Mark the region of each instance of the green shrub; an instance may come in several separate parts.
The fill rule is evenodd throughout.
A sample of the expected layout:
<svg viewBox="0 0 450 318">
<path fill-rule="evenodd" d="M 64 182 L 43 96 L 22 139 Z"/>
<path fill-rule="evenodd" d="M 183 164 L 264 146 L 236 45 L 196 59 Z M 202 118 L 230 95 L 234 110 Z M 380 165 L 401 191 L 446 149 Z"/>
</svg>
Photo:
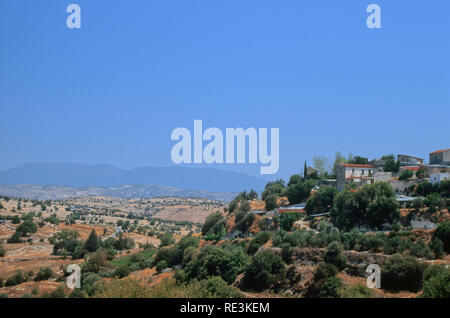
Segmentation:
<svg viewBox="0 0 450 318">
<path fill-rule="evenodd" d="M 66 295 L 66 289 L 64 285 L 60 285 L 48 296 L 51 298 L 64 298 Z"/>
<path fill-rule="evenodd" d="M 240 211 L 236 213 L 235 218 L 234 220 L 236 224 L 240 222 L 247 214 L 243 211 Z"/>
<path fill-rule="evenodd" d="M 201 285 L 203 285 L 205 289 L 209 291 L 213 296 L 223 298 L 239 298 L 243 297 L 242 293 L 236 288 L 227 285 L 227 284 L 222 278 L 218 276 L 213 276 L 215 277 L 210 277 L 210 278 L 201 282 Z"/>
<path fill-rule="evenodd" d="M 160 247 L 168 246 L 174 244 L 175 242 L 174 238 L 173 237 L 172 233 L 168 232 L 165 232 L 165 233 L 161 235 L 158 237 L 160 240 Z"/>
<path fill-rule="evenodd" d="M 84 245 L 84 247 L 87 251 L 91 253 L 96 251 L 99 249 L 101 242 L 101 241 L 98 237 L 94 229 L 93 228 L 89 236 Z"/>
<path fill-rule="evenodd" d="M 16 228 L 16 233 L 18 233 L 22 236 L 26 236 L 30 234 L 38 232 L 37 231 L 37 227 L 35 223 L 32 220 L 28 219 L 26 220 Z"/>
<path fill-rule="evenodd" d="M 247 253 L 250 255 L 252 255 L 256 253 L 260 247 L 268 241 L 269 241 L 270 237 L 271 237 L 271 233 L 266 231 L 262 231 L 264 232 L 259 232 L 249 243 L 247 249 Z"/>
<path fill-rule="evenodd" d="M 113 277 L 118 278 L 122 278 L 128 276 L 130 273 L 130 268 L 127 266 L 120 266 L 114 270 Z"/>
<path fill-rule="evenodd" d="M 53 271 L 48 267 L 43 267 L 42 269 L 41 267 L 37 274 L 34 280 L 37 281 L 47 280 L 53 277 Z"/>
<path fill-rule="evenodd" d="M 203 236 L 207 235 L 213 226 L 220 221 L 225 220 L 220 212 L 216 212 L 216 213 L 211 214 L 206 218 L 205 222 L 202 227 L 202 229 L 201 231 Z"/>
<path fill-rule="evenodd" d="M 355 285 L 351 285 L 343 286 L 338 291 L 338 297 L 341 298 L 372 298 L 375 296 L 373 290 L 364 285 L 360 283 L 359 283 Z"/>
<path fill-rule="evenodd" d="M 25 281 L 23 273 L 19 269 L 14 275 L 7 279 L 6 283 L 5 284 L 6 287 L 10 286 L 14 286 L 22 283 Z"/>
<path fill-rule="evenodd" d="M 323 280 L 328 278 L 333 277 L 338 273 L 338 269 L 335 265 L 328 263 L 320 262 L 322 263 L 319 263 L 315 270 L 314 275 L 314 280 L 317 281 Z"/>
<path fill-rule="evenodd" d="M 336 267 L 340 269 L 344 269 L 346 266 L 346 259 L 342 254 L 342 248 L 340 243 L 336 242 L 332 242 L 328 247 L 326 252 L 324 255 L 324 261 L 327 263 L 335 265 Z"/>
<path fill-rule="evenodd" d="M 252 214 L 248 214 L 236 224 L 236 229 L 242 232 L 242 233 L 246 233 L 253 223 L 255 218 L 256 217 Z"/>
<path fill-rule="evenodd" d="M 438 238 L 443 242 L 443 246 L 445 253 L 449 254 L 450 252 L 450 221 L 446 221 L 439 224 L 434 233 L 434 238 Z"/>
<path fill-rule="evenodd" d="M 278 206 L 277 202 L 277 198 L 279 198 L 275 195 L 270 195 L 266 197 L 264 201 L 265 203 L 265 210 L 268 211 L 274 210 Z"/>
<path fill-rule="evenodd" d="M 321 187 L 318 191 L 307 200 L 306 203 L 305 209 L 308 214 L 309 215 L 327 212 L 330 210 L 333 205 L 334 198 L 337 193 L 336 189 L 333 187 Z"/>
<path fill-rule="evenodd" d="M 418 290 L 421 285 L 423 272 L 423 268 L 417 260 L 413 256 L 396 254 L 389 259 L 387 259 L 382 269 L 382 275 L 381 280 L 382 288 L 386 289 L 401 290 L 409 290 L 414 292 Z"/>
<path fill-rule="evenodd" d="M 21 237 L 20 233 L 16 232 L 7 240 L 7 243 L 21 243 L 25 242 L 21 239 Z"/>
<path fill-rule="evenodd" d="M 254 256 L 250 265 L 245 272 L 244 281 L 246 287 L 251 289 L 258 290 L 262 290 L 268 288 L 268 287 L 284 277 L 285 273 L 284 266 L 285 264 L 282 258 L 270 250 L 262 250 Z"/>
<path fill-rule="evenodd" d="M 159 273 L 163 270 L 168 267 L 168 265 L 166 261 L 165 260 L 161 260 L 163 261 L 158 262 L 156 266 L 156 271 Z"/>
<path fill-rule="evenodd" d="M 318 289 L 317 294 L 318 297 L 325 298 L 331 297 L 332 298 L 337 298 L 339 289 L 342 287 L 342 281 L 340 278 L 336 277 L 330 277 L 318 283 L 317 288 Z"/>
<path fill-rule="evenodd" d="M 224 247 L 208 246 L 203 247 L 198 254 L 193 256 L 190 261 L 186 264 L 185 269 L 187 276 L 189 280 L 196 279 L 202 280 L 212 276 L 220 276 L 229 284 L 233 283 L 239 273 L 243 272 L 245 267 L 249 264 L 249 258 L 240 247 L 225 245 Z"/>
<path fill-rule="evenodd" d="M 0 257 L 4 257 L 6 254 L 6 250 L 4 246 L 0 244 Z"/>
<path fill-rule="evenodd" d="M 280 245 L 281 249 L 281 255 L 283 260 L 288 264 L 290 264 L 292 260 L 292 256 L 293 252 L 290 244 L 288 243 L 284 243 Z"/>
<path fill-rule="evenodd" d="M 294 223 L 296 221 L 301 217 L 300 213 L 296 212 L 286 212 L 282 214 L 280 220 L 280 227 L 285 231 L 291 231 Z"/>
<path fill-rule="evenodd" d="M 439 259 L 439 258 L 443 258 L 444 252 L 444 246 L 442 240 L 438 239 L 440 238 L 435 237 L 430 241 L 429 246 L 432 251 L 434 254 L 434 258 Z"/>
<path fill-rule="evenodd" d="M 424 276 L 423 293 L 420 297 L 429 298 L 443 298 L 450 299 L 450 269 L 445 267 L 444 265 L 433 265 L 426 270 Z"/>
<path fill-rule="evenodd" d="M 100 276 L 100 275 L 91 273 L 86 275 L 82 275 L 82 280 L 81 289 L 86 292 L 87 296 L 94 296 L 97 292 L 101 290 L 102 280 Z M 72 296 L 75 297 L 75 296 L 80 297 L 84 295 L 82 294 L 77 294 L 77 293 Z"/>
<path fill-rule="evenodd" d="M 405 181 L 413 177 L 413 172 L 410 170 L 405 170 L 401 172 L 400 173 L 398 177 L 399 180 L 401 180 Z"/>
</svg>

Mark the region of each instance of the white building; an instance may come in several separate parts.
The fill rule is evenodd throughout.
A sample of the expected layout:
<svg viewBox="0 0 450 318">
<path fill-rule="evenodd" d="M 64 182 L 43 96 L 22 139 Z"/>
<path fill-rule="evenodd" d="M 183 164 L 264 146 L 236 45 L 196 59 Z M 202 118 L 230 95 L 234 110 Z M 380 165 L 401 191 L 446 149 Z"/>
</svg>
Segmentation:
<svg viewBox="0 0 450 318">
<path fill-rule="evenodd" d="M 450 180 L 450 173 L 438 173 L 436 174 L 431 174 L 430 177 L 430 183 L 433 184 L 439 183 L 444 180 Z"/>
<path fill-rule="evenodd" d="M 355 183 L 358 187 L 366 184 L 373 183 L 374 165 L 366 164 L 341 164 L 338 169 L 337 174 L 337 190 L 340 191 L 344 189 L 346 184 L 351 183 Z"/>
</svg>

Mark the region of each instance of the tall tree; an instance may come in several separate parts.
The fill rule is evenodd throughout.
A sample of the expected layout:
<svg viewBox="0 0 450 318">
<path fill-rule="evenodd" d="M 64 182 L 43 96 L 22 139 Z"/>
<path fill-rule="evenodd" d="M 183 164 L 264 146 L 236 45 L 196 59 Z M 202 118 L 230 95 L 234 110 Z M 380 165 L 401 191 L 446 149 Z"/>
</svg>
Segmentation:
<svg viewBox="0 0 450 318">
<path fill-rule="evenodd" d="M 304 178 L 308 177 L 307 176 L 307 163 L 305 159 L 304 168 L 304 172 L 303 170 Z"/>
<path fill-rule="evenodd" d="M 318 156 L 314 156 L 313 158 L 314 168 L 318 171 L 319 175 L 323 176 L 327 171 L 328 159 L 325 157 L 320 155 Z"/>
<path fill-rule="evenodd" d="M 94 252 L 97 251 L 100 245 L 100 242 L 98 237 L 94 229 L 93 229 L 90 234 L 88 238 L 85 243 L 85 249 L 90 252 Z"/>
</svg>

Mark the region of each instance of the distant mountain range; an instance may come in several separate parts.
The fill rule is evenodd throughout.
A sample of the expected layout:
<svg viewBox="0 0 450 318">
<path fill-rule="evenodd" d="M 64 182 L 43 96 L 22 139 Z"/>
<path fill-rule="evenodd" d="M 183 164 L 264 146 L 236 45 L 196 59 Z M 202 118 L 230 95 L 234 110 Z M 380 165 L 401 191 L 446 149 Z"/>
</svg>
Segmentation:
<svg viewBox="0 0 450 318">
<path fill-rule="evenodd" d="M 207 191 L 183 189 L 167 186 L 145 185 L 125 185 L 109 187 L 88 186 L 84 187 L 56 186 L 46 186 L 23 184 L 18 185 L 0 185 L 0 195 L 21 198 L 45 200 L 63 200 L 71 198 L 89 196 L 105 196 L 128 199 L 135 198 L 173 197 L 203 198 L 227 202 L 231 201 L 238 193 L 228 192 L 211 192 Z"/>
<path fill-rule="evenodd" d="M 234 193 L 251 189 L 259 191 L 263 189 L 266 181 L 260 178 L 241 173 L 209 168 L 163 167 L 143 167 L 131 169 L 124 169 L 109 165 L 98 165 L 55 163 L 34 163 L 25 164 L 0 172 L 0 185 L 25 185 L 52 186 L 81 187 L 101 187 L 105 188 L 126 185 L 150 185 L 154 186 L 173 187 L 188 191 L 229 192 Z"/>
</svg>

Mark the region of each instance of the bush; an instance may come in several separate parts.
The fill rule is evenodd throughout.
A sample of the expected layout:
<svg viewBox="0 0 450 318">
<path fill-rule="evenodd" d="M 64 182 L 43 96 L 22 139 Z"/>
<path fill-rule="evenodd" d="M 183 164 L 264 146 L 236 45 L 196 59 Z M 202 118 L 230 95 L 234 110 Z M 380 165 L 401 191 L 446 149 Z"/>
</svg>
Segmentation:
<svg viewBox="0 0 450 318">
<path fill-rule="evenodd" d="M 410 170 L 405 170 L 401 172 L 400 173 L 398 179 L 401 180 L 405 181 L 413 177 L 413 172 Z"/>
<path fill-rule="evenodd" d="M 266 197 L 264 201 L 265 201 L 265 210 L 268 211 L 274 210 L 278 206 L 277 203 L 277 196 L 275 195 L 270 195 Z"/>
<path fill-rule="evenodd" d="M 37 281 L 47 280 L 53 277 L 53 271 L 48 267 L 43 267 L 42 269 L 41 267 L 37 274 L 34 280 Z"/>
<path fill-rule="evenodd" d="M 326 279 L 332 277 L 336 276 L 338 272 L 338 268 L 332 264 L 321 262 L 317 267 L 314 273 L 314 281 L 318 281 Z"/>
<path fill-rule="evenodd" d="M 374 294 L 373 290 L 364 285 L 360 283 L 359 283 L 355 285 L 353 285 L 343 286 L 338 292 L 338 297 L 341 298 L 373 298 Z"/>
<path fill-rule="evenodd" d="M 441 240 L 443 242 L 443 246 L 445 253 L 449 254 L 450 252 L 450 221 L 446 221 L 439 224 L 434 233 L 434 234 L 433 238 L 437 238 Z"/>
<path fill-rule="evenodd" d="M 89 296 L 85 290 L 76 288 L 69 294 L 69 298 L 87 298 Z"/>
<path fill-rule="evenodd" d="M 218 276 L 215 276 L 201 282 L 201 285 L 203 285 L 205 289 L 209 291 L 213 296 L 223 298 L 240 298 L 244 296 L 239 291 L 239 290 L 233 287 L 227 285 L 227 284 L 222 278 Z"/>
<path fill-rule="evenodd" d="M 14 275 L 7 279 L 7 280 L 5 283 L 5 285 L 6 287 L 13 286 L 23 283 L 25 280 L 22 271 L 18 270 Z"/>
<path fill-rule="evenodd" d="M 256 253 L 260 247 L 264 244 L 270 239 L 271 235 L 272 234 L 266 231 L 262 231 L 264 232 L 259 232 L 250 242 L 248 245 L 247 249 L 247 253 L 250 255 L 252 255 Z"/>
<path fill-rule="evenodd" d="M 333 187 L 322 187 L 312 196 L 307 200 L 306 204 L 305 209 L 308 214 L 309 215 L 328 212 L 333 205 L 334 198 L 337 193 L 336 189 Z"/>
<path fill-rule="evenodd" d="M 12 224 L 19 224 L 21 222 L 19 217 L 16 215 L 14 215 L 12 219 Z"/>
<path fill-rule="evenodd" d="M 6 254 L 6 250 L 4 246 L 0 244 L 0 257 L 4 257 Z"/>
<path fill-rule="evenodd" d="M 422 282 L 423 268 L 417 260 L 413 256 L 396 254 L 391 258 L 386 260 L 385 264 L 382 268 L 382 276 L 381 278 L 382 288 L 396 290 L 409 290 L 415 292 L 418 290 Z"/>
<path fill-rule="evenodd" d="M 251 225 L 253 224 L 255 217 L 253 214 L 247 214 L 245 217 L 236 224 L 236 229 L 242 232 L 243 233 L 247 232 Z"/>
<path fill-rule="evenodd" d="M 240 211 L 236 213 L 234 220 L 236 224 L 240 222 L 247 214 L 244 212 L 242 211 Z"/>
<path fill-rule="evenodd" d="M 60 255 L 64 249 L 71 255 L 75 258 L 81 258 L 84 256 L 83 249 L 83 244 L 79 238 L 80 236 L 78 232 L 71 230 L 63 229 L 62 231 L 57 233 L 50 238 L 49 241 L 53 246 L 53 255 Z"/>
<path fill-rule="evenodd" d="M 158 262 L 156 266 L 156 271 L 159 273 L 163 270 L 168 267 L 168 265 L 166 261 L 165 260 L 161 260 L 163 261 Z"/>
<path fill-rule="evenodd" d="M 16 232 L 7 240 L 7 243 L 21 243 L 25 242 L 21 239 L 21 237 L 20 233 Z"/>
<path fill-rule="evenodd" d="M 185 282 L 187 280 L 187 276 L 185 272 L 185 271 L 178 269 L 180 270 L 176 270 L 174 277 L 177 282 Z"/>
<path fill-rule="evenodd" d="M 102 251 L 97 251 L 97 252 L 90 254 L 89 255 L 82 268 L 83 272 L 89 272 L 98 273 L 101 269 L 107 265 L 107 259 L 106 252 Z"/>
<path fill-rule="evenodd" d="M 98 237 L 94 229 L 93 228 L 88 238 L 85 243 L 84 247 L 87 251 L 91 253 L 96 251 L 99 249 L 101 241 Z"/>
<path fill-rule="evenodd" d="M 202 227 L 202 229 L 201 231 L 203 236 L 207 235 L 213 226 L 220 221 L 224 219 L 221 213 L 220 212 L 216 212 L 216 213 L 211 214 L 206 218 L 205 222 Z"/>
<path fill-rule="evenodd" d="M 251 289 L 258 290 L 262 290 L 267 288 L 278 280 L 283 278 L 285 273 L 284 266 L 285 264 L 281 257 L 276 254 L 270 250 L 264 250 L 259 252 L 254 256 L 250 265 L 245 272 L 244 281 L 246 287 Z"/>
<path fill-rule="evenodd" d="M 324 261 L 327 263 L 335 265 L 338 269 L 344 269 L 346 266 L 346 259 L 342 254 L 342 249 L 341 245 L 337 242 L 333 242 L 328 246 L 327 250 L 324 255 Z"/>
<path fill-rule="evenodd" d="M 438 259 L 443 257 L 444 254 L 443 241 L 436 237 L 432 239 L 429 244 L 429 248 L 431 249 L 434 254 L 434 258 Z"/>
<path fill-rule="evenodd" d="M 426 270 L 424 276 L 424 280 L 423 293 L 420 297 L 429 298 L 443 298 L 450 299 L 450 269 L 445 267 L 444 265 L 433 265 Z"/>
<path fill-rule="evenodd" d="M 129 267 L 125 265 L 126 266 L 121 266 L 115 269 L 113 275 L 113 277 L 118 278 L 122 278 L 128 276 L 130 273 L 130 269 Z"/>
<path fill-rule="evenodd" d="M 332 264 L 328 263 L 321 262 L 317 267 L 314 273 L 314 283 L 308 288 L 307 297 L 337 297 L 338 290 L 342 287 L 342 281 L 336 277 L 338 270 L 336 266 Z"/>
<path fill-rule="evenodd" d="M 171 245 L 175 243 L 175 241 L 173 237 L 172 233 L 168 232 L 165 232 L 164 234 L 158 237 L 160 240 L 160 247 L 168 246 Z"/>
<path fill-rule="evenodd" d="M 94 296 L 97 292 L 101 290 L 102 281 L 100 275 L 96 274 L 87 274 L 89 275 L 84 275 L 82 276 L 82 280 L 81 289 L 85 291 L 86 292 L 88 296 Z M 74 294 L 73 297 L 77 296 L 79 294 Z M 80 297 L 83 295 L 79 295 Z"/>
<path fill-rule="evenodd" d="M 428 195 L 427 196 L 424 201 L 424 205 L 428 207 L 428 212 L 433 213 L 442 209 L 446 207 L 446 200 L 436 193 L 432 193 Z"/>
<path fill-rule="evenodd" d="M 64 298 L 66 295 L 66 289 L 64 284 L 60 285 L 51 293 L 49 297 L 52 298 Z"/>
<path fill-rule="evenodd" d="M 285 191 L 285 193 L 288 198 L 290 204 L 295 204 L 303 202 L 309 198 L 311 190 L 314 186 L 316 182 L 313 180 L 304 180 L 306 181 L 301 181 L 297 183 L 294 183 L 288 186 L 288 187 Z"/>
<path fill-rule="evenodd" d="M 286 212 L 281 215 L 280 224 L 281 229 L 282 229 L 285 231 L 291 231 L 293 226 L 294 222 L 300 219 L 300 213 L 296 212 Z"/>
<path fill-rule="evenodd" d="M 35 223 L 32 220 L 28 219 L 26 220 L 16 228 L 16 233 L 18 233 L 22 236 L 26 236 L 30 234 L 38 232 L 37 231 L 37 227 Z"/>
<path fill-rule="evenodd" d="M 188 279 L 198 279 L 202 280 L 212 276 L 220 276 L 229 284 L 233 283 L 239 273 L 243 272 L 245 268 L 249 263 L 249 257 L 243 252 L 242 248 L 226 245 L 224 247 L 210 246 L 206 246 L 201 249 L 199 254 L 191 257 L 190 261 L 186 264 L 185 269 Z"/>
<path fill-rule="evenodd" d="M 338 291 L 341 287 L 342 285 L 342 281 L 340 278 L 336 277 L 331 277 L 322 281 L 317 284 L 317 296 L 323 298 L 327 297 L 326 298 L 330 297 L 333 298 L 337 298 L 338 296 Z"/>
</svg>

